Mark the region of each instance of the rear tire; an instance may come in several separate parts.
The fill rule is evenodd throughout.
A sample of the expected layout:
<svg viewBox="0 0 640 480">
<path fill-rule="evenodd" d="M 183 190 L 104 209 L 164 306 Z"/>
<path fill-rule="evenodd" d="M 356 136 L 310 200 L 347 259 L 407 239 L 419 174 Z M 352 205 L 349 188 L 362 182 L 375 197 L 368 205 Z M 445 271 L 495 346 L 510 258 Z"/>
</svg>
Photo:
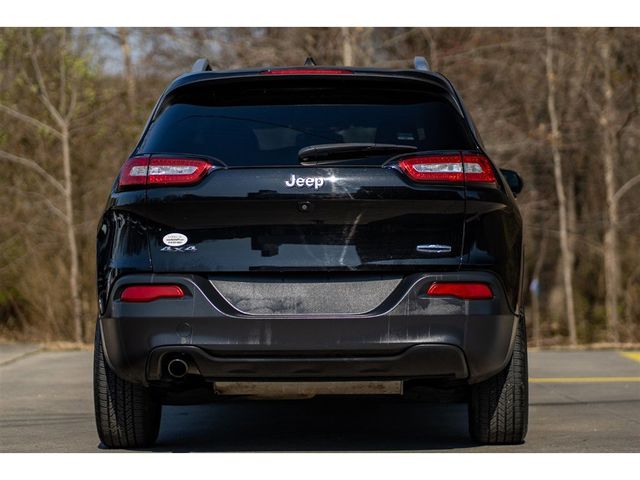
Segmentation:
<svg viewBox="0 0 640 480">
<path fill-rule="evenodd" d="M 518 444 L 523 442 L 527 432 L 528 424 L 528 376 L 526 331 L 524 315 L 520 316 L 512 357 L 506 368 L 495 376 L 488 379 L 471 387 L 471 397 L 469 405 L 469 428 L 472 439 L 477 442 L 485 444 Z"/>
<path fill-rule="evenodd" d="M 161 417 L 161 404 L 153 400 L 148 388 L 129 382 L 118 377 L 106 362 L 103 350 L 99 324 L 96 329 L 94 355 L 94 397 L 95 415 L 98 434 L 103 444 L 110 448 L 134 448 L 147 447 L 153 445 L 158 435 Z"/>
</svg>

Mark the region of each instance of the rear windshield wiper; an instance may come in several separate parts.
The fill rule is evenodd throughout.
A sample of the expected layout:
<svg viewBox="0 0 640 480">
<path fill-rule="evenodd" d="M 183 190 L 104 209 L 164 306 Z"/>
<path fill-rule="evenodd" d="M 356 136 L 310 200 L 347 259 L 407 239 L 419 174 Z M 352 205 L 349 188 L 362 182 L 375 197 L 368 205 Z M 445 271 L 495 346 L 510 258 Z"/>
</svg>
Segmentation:
<svg viewBox="0 0 640 480">
<path fill-rule="evenodd" d="M 331 162 L 365 157 L 401 153 L 406 153 L 416 151 L 417 147 L 409 145 L 391 144 L 361 143 L 336 143 L 334 144 L 323 144 L 307 146 L 299 150 L 298 157 L 301 164 L 315 164 L 327 162 Z"/>
</svg>

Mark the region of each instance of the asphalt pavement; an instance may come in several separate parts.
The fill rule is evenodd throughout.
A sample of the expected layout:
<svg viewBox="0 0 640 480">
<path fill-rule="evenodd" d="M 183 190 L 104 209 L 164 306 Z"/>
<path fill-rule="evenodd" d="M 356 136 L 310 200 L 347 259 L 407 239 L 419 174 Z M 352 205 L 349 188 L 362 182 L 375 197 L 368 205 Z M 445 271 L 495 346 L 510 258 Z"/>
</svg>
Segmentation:
<svg viewBox="0 0 640 480">
<path fill-rule="evenodd" d="M 394 401 L 343 399 L 318 399 L 303 401 L 263 401 L 182 407 L 176 406 L 164 407 L 158 446 L 150 450 L 183 452 L 196 451 L 229 452 L 252 451 L 288 452 L 293 451 L 363 451 L 552 452 L 640 452 L 640 353 L 605 351 L 568 352 L 530 352 L 530 417 L 529 432 L 525 444 L 513 446 L 478 446 L 468 439 L 466 404 L 420 404 Z M 0 452 L 108 452 L 100 443 L 95 431 L 92 390 L 92 353 L 88 351 L 39 352 L 37 346 L 0 346 Z"/>
</svg>

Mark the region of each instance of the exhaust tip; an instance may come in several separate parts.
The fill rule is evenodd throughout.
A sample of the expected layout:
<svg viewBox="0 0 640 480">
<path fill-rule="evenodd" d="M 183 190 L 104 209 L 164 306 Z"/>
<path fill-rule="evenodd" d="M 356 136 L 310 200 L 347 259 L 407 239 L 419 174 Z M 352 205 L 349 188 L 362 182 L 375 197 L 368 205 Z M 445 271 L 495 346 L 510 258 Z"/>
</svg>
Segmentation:
<svg viewBox="0 0 640 480">
<path fill-rule="evenodd" d="M 188 370 L 188 366 L 187 362 L 179 358 L 175 358 L 170 360 L 167 366 L 167 370 L 170 376 L 174 378 L 182 378 L 187 374 Z"/>
</svg>

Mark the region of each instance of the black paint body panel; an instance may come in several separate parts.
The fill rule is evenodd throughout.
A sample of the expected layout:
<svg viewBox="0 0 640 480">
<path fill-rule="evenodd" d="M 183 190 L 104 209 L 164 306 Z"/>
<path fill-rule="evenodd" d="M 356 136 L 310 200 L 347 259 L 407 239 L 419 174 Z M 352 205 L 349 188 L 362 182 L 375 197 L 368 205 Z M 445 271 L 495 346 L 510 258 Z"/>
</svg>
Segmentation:
<svg viewBox="0 0 640 480">
<path fill-rule="evenodd" d="M 180 189 L 170 188 L 148 189 L 145 207 L 154 272 L 229 272 L 299 270 L 373 270 L 390 266 L 413 267 L 425 270 L 434 267 L 458 267 L 461 259 L 464 216 L 464 188 L 460 186 L 413 186 L 395 170 L 388 168 L 326 168 L 300 167 L 296 168 L 246 168 L 214 171 L 198 185 Z M 163 237 L 173 231 L 185 234 L 196 251 L 184 252 L 164 251 Z M 327 179 L 321 189 L 286 188 L 285 183 L 292 173 Z M 443 244 L 451 247 L 451 252 L 443 254 L 420 253 L 415 248 L 421 244 Z M 302 202 L 308 207 L 301 210 Z"/>
<path fill-rule="evenodd" d="M 101 329 L 108 362 L 121 378 L 147 385 L 163 384 L 163 363 L 169 355 L 186 355 L 192 359 L 191 372 L 207 379 L 330 378 L 447 378 L 473 384 L 499 372 L 510 360 L 516 323 L 521 309 L 523 247 L 522 220 L 513 196 L 497 167 L 495 185 L 416 184 L 390 165 L 228 168 L 209 158 L 214 167 L 198 185 L 117 191 L 117 179 L 97 231 L 97 279 Z M 247 314 L 233 307 L 213 286 L 210 280 L 215 275 L 281 276 L 291 282 L 300 274 L 356 282 L 360 276 L 389 276 L 403 279 L 375 308 L 364 313 L 291 315 L 285 308 L 280 315 L 271 301 L 269 315 Z M 386 82 L 393 78 L 434 89 L 450 97 L 474 142 L 473 152 L 486 153 L 474 126 L 456 91 L 444 77 L 428 72 L 391 70 L 355 69 L 354 76 Z M 467 301 L 451 298 L 427 298 L 424 292 L 432 281 L 480 281 L 490 283 L 496 297 L 491 300 Z M 141 283 L 178 283 L 188 292 L 185 298 L 136 304 L 119 301 L 123 286 Z M 227 72 L 204 72 L 180 77 L 167 90 L 150 116 L 151 123 L 167 94 L 195 83 L 256 81 L 259 70 Z M 321 188 L 285 187 L 291 175 L 326 179 Z M 184 248 L 166 249 L 163 239 L 168 233 L 181 233 L 189 239 Z M 449 245 L 449 252 L 427 253 L 417 251 L 417 245 Z M 316 301 L 313 311 L 335 312 L 330 297 Z"/>
</svg>

